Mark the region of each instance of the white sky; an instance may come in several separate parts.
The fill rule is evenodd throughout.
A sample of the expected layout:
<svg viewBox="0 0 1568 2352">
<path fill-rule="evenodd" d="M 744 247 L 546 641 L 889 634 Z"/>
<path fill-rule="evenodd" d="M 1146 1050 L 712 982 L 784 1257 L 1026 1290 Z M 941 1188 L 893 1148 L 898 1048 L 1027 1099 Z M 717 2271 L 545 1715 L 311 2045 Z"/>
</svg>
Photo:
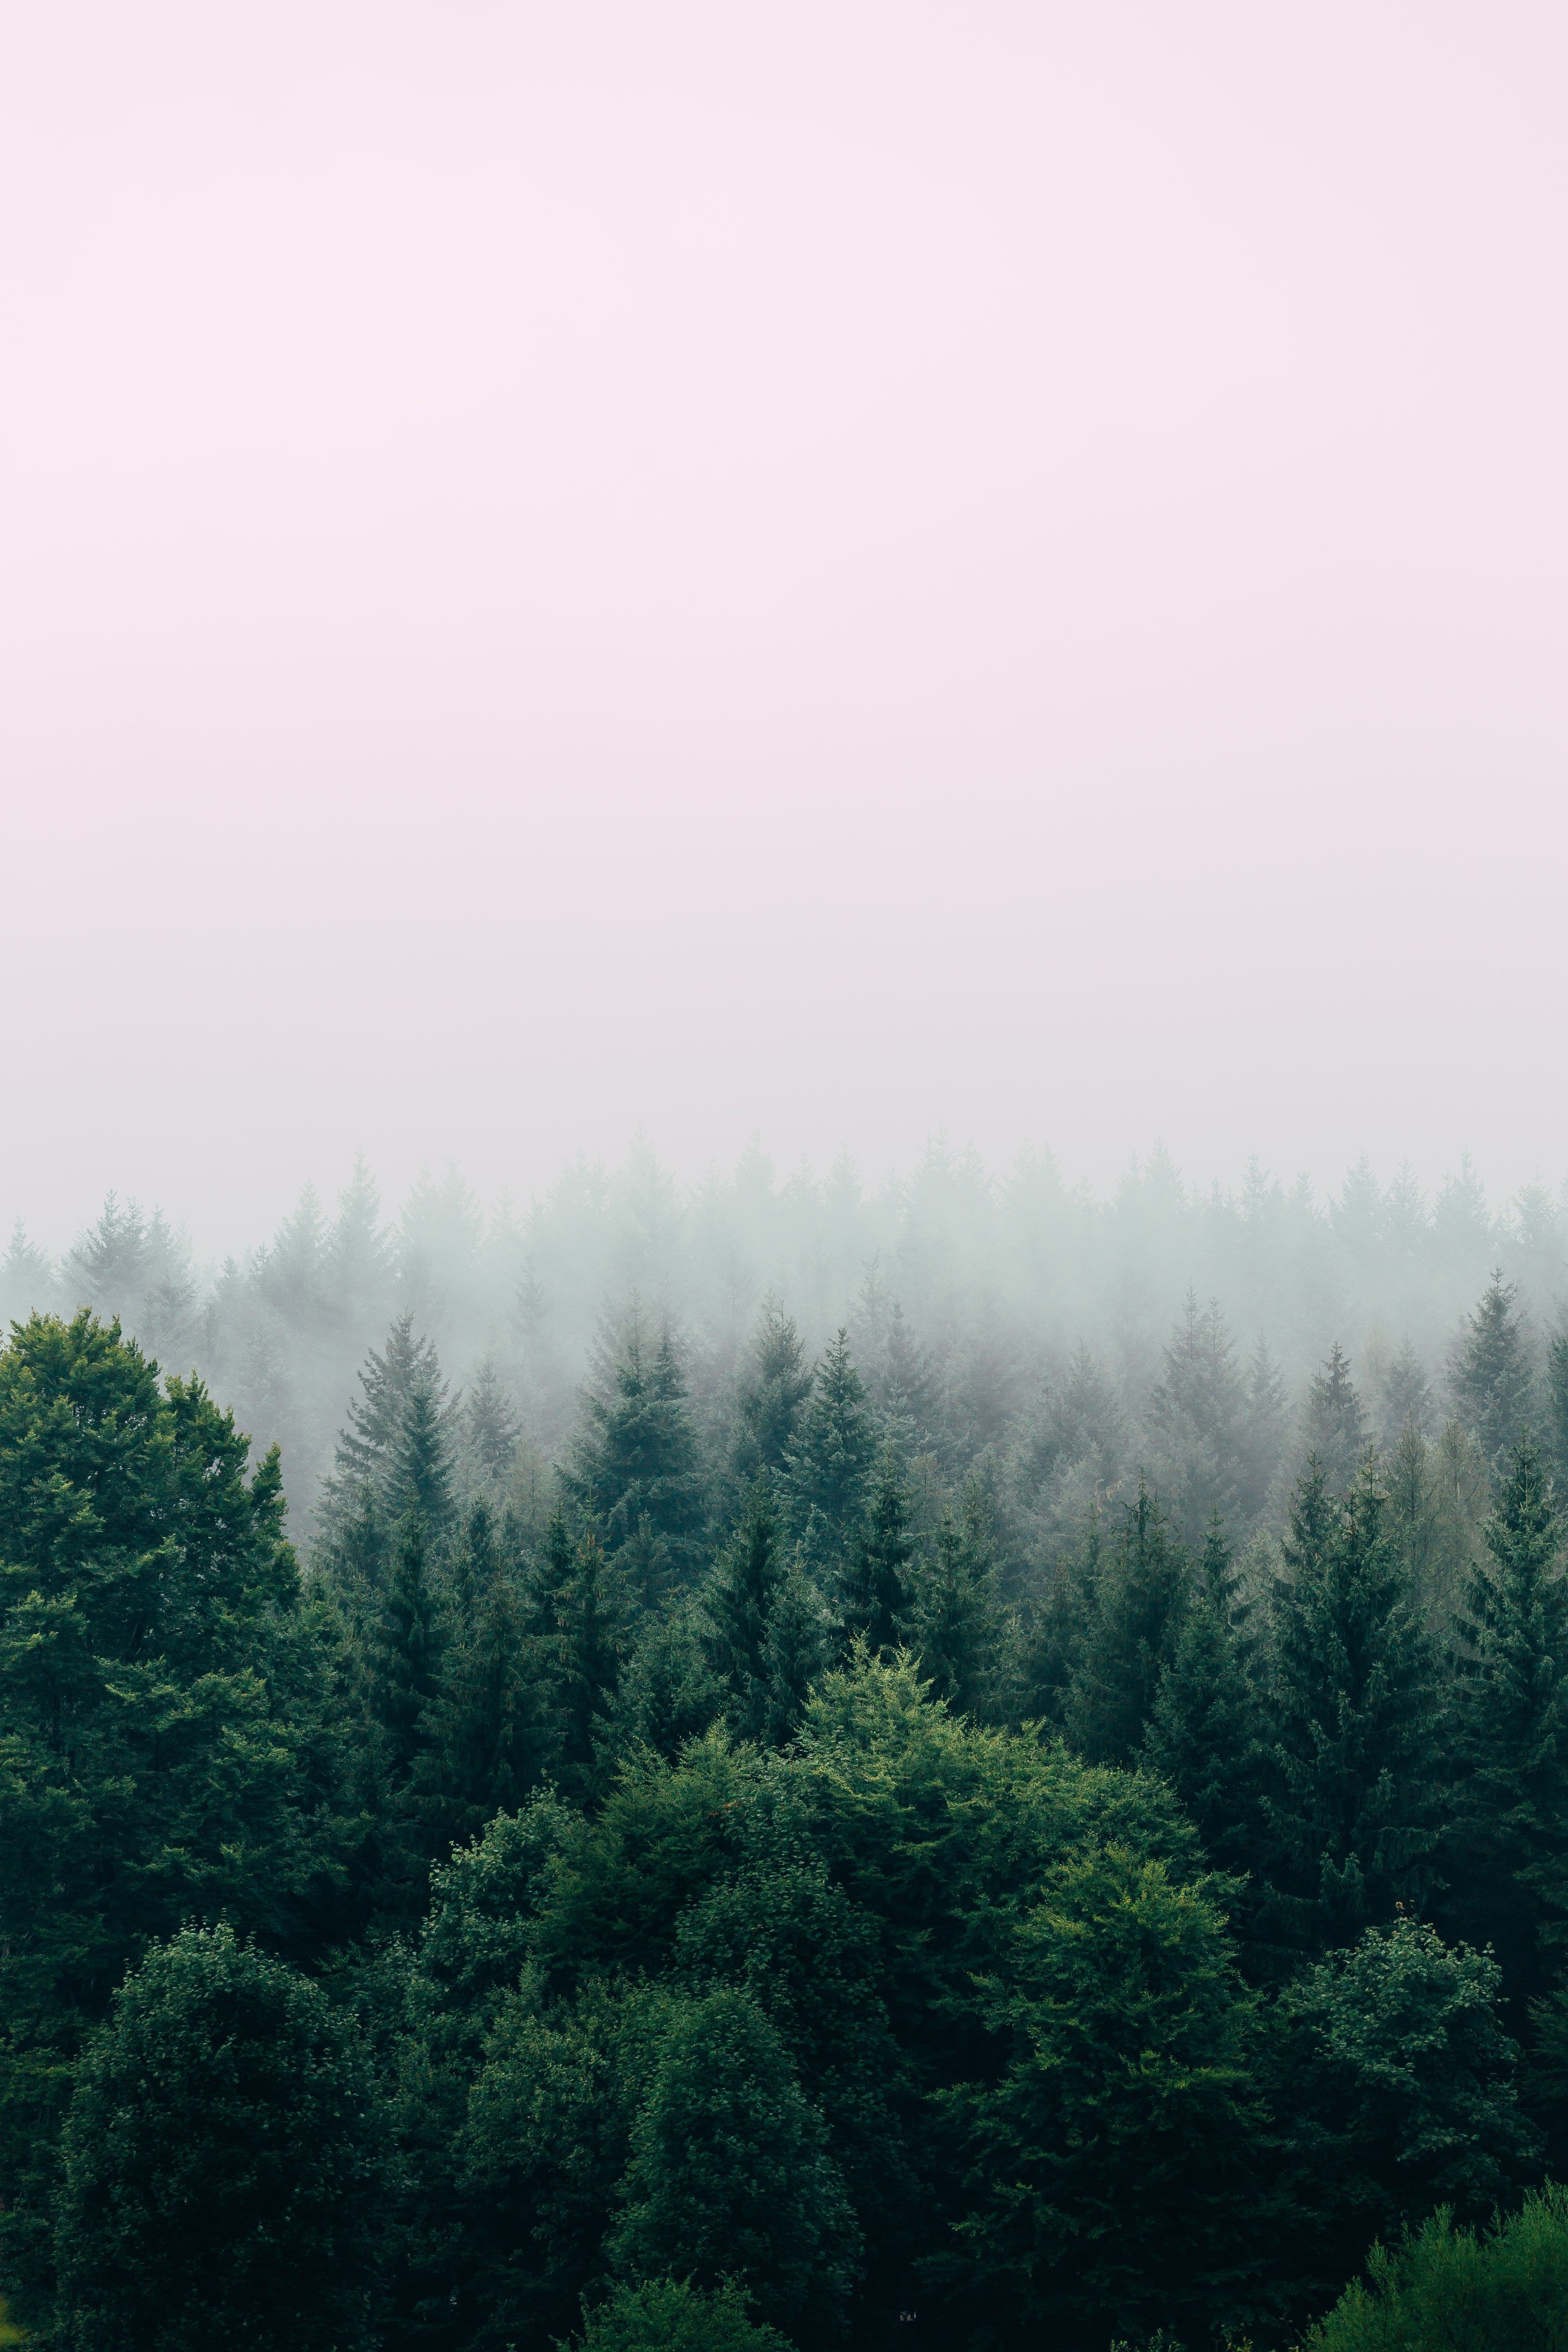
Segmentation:
<svg viewBox="0 0 1568 2352">
<path fill-rule="evenodd" d="M 740 4 L 58 5 L 14 12 L 0 89 L 0 918 L 5 974 L 0 1208 L 58 1245 L 113 1184 L 187 1218 L 205 1248 L 255 1240 L 311 1175 L 330 1192 L 362 1145 L 394 1194 L 425 1159 L 523 1194 L 579 1149 L 617 1156 L 637 1128 L 684 1173 L 734 1156 L 755 1128 L 782 1163 L 848 1146 L 870 1174 L 909 1159 L 935 1127 L 1001 1160 L 1027 1139 L 1098 1180 L 1162 1136 L 1192 1177 L 1235 1177 L 1249 1151 L 1332 1181 L 1362 1148 L 1434 1180 L 1468 1147 L 1495 1191 L 1568 1170 L 1563 1058 L 1568 526 L 1568 17 L 1559 5 L 1330 5 Z"/>
</svg>

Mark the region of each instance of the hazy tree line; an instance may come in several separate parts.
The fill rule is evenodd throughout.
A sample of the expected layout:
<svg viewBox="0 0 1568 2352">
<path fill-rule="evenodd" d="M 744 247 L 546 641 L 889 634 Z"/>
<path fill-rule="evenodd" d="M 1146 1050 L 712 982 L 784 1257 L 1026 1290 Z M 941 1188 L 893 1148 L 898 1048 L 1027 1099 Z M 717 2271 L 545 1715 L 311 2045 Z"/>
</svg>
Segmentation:
<svg viewBox="0 0 1568 2352">
<path fill-rule="evenodd" d="M 1359 1240 L 1351 1211 L 1194 1202 L 1143 1174 L 1110 1205 L 1046 1192 L 1072 1244 L 1058 1262 L 1003 1190 L 939 1160 L 897 1202 L 856 1207 L 843 1258 L 823 1270 L 722 1253 L 714 1205 L 668 1203 L 668 1258 L 612 1265 L 584 1379 L 538 1339 L 559 1281 L 563 1332 L 588 1323 L 533 1228 L 500 1328 L 450 1304 L 451 1262 L 388 1244 L 363 1180 L 313 1244 L 316 1287 L 288 1292 L 271 1252 L 201 1295 L 166 1230 L 112 1210 L 75 1256 L 137 1240 L 136 1328 L 185 1316 L 207 1363 L 272 1280 L 308 1355 L 290 1412 L 346 1342 L 351 1296 L 372 1329 L 323 1459 L 303 1569 L 287 1539 L 280 1456 L 256 1454 L 200 1380 L 171 1376 L 87 1308 L 19 1322 L 0 1359 L 0 2282 L 37 2339 L 84 2347 L 291 2347 L 808 2346 L 1292 2343 L 1384 2242 L 1444 2210 L 1388 2292 L 1417 2300 L 1468 2264 L 1506 2305 L 1499 2346 L 1568 2287 L 1563 2200 L 1520 2201 L 1568 2159 L 1567 1367 L 1540 1202 L 1503 1222 L 1422 1213 L 1406 1266 L 1388 1195 Z M 1331 2324 L 1335 2346 L 1426 2340 L 1356 2329 L 1353 2296 Z M 1230 1268 L 1247 1324 L 1220 1304 L 1205 1247 Z M 830 1231 L 831 1187 L 799 1207 L 801 1234 Z M 922 1182 L 960 1202 L 947 1228 L 918 1205 Z M 1356 1265 L 1367 1293 L 1321 1326 Z M 1269 1266 L 1297 1284 L 1261 1318 Z M 1484 2247 L 1462 2231 L 1517 2213 Z"/>
</svg>

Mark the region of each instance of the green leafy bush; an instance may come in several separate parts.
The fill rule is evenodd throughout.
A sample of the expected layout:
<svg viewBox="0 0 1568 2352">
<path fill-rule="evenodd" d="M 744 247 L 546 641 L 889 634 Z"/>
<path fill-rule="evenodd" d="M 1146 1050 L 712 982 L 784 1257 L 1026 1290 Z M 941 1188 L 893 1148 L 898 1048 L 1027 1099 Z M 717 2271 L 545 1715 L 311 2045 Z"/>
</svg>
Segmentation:
<svg viewBox="0 0 1568 2352">
<path fill-rule="evenodd" d="M 1480 2233 L 1454 2224 L 1450 2211 L 1441 2210 L 1392 2251 L 1378 2245 L 1369 2260 L 1367 2280 L 1352 2283 L 1330 2314 L 1308 2333 L 1304 2352 L 1564 2352 L 1568 2345 L 1568 2189 L 1552 2186 L 1528 2195 L 1521 2210 Z"/>
<path fill-rule="evenodd" d="M 588 2316 L 583 2339 L 584 2352 L 788 2352 L 786 2342 L 773 2327 L 749 2320 L 741 2289 L 728 2281 L 708 2294 L 686 2281 L 663 2280 L 621 2286 L 605 2305 Z"/>
</svg>

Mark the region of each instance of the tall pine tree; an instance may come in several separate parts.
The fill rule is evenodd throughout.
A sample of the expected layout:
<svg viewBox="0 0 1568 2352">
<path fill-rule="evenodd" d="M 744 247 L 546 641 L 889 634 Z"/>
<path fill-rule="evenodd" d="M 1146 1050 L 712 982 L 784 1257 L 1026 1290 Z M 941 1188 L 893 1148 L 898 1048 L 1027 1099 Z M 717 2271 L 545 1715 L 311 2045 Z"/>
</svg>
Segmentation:
<svg viewBox="0 0 1568 2352">
<path fill-rule="evenodd" d="M 1468 1319 L 1450 1367 L 1450 1382 L 1458 1419 L 1475 1438 L 1497 1479 L 1506 1475 L 1510 1455 L 1531 1422 L 1535 1407 L 1535 1371 L 1528 1333 L 1516 1304 L 1516 1288 L 1495 1268 L 1488 1289 Z"/>
</svg>

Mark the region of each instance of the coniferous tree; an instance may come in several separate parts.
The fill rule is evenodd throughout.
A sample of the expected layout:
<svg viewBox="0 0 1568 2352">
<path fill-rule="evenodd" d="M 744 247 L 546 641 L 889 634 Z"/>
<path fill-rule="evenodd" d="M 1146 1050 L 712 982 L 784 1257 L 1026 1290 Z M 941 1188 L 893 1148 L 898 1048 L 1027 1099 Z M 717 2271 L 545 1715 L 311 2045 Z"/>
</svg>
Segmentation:
<svg viewBox="0 0 1568 2352">
<path fill-rule="evenodd" d="M 429 1571 L 427 1529 L 417 1511 L 407 1514 L 396 1528 L 391 1565 L 370 1651 L 372 1706 L 382 1734 L 385 1773 L 395 1799 L 408 1790 L 417 1769 L 438 1742 L 437 1714 L 441 1694 L 446 1637 L 438 1598 Z"/>
<path fill-rule="evenodd" d="M 1223 1313 L 1215 1300 L 1200 1312 L 1195 1295 L 1189 1291 L 1183 1317 L 1165 1349 L 1163 1376 L 1151 1397 L 1148 1417 L 1163 1491 L 1170 1493 L 1177 1529 L 1195 1546 L 1213 1516 L 1235 1521 L 1247 1473 L 1247 1388 Z"/>
<path fill-rule="evenodd" d="M 1509 1458 L 1530 1423 L 1535 1404 L 1535 1372 L 1526 1328 L 1515 1304 L 1516 1286 L 1504 1283 L 1500 1269 L 1495 1269 L 1488 1289 L 1468 1319 L 1450 1367 L 1450 1384 L 1460 1423 L 1474 1436 L 1495 1477 L 1503 1476 Z"/>
<path fill-rule="evenodd" d="M 1215 1866 L 1244 1878 L 1258 1873 L 1267 1853 L 1264 1803 L 1263 1722 L 1259 1696 L 1248 1666 L 1252 1647 L 1247 1625 L 1250 1612 L 1229 1548 L 1217 1520 L 1209 1529 L 1171 1659 L 1161 1678 L 1142 1746 L 1149 1763 L 1174 1790 Z M 1242 1899 L 1248 1922 L 1256 1902 L 1255 1889 Z"/>
<path fill-rule="evenodd" d="M 864 1383 L 852 1360 L 847 1330 L 841 1328 L 816 1370 L 812 1390 L 802 1417 L 797 1443 L 786 1456 L 787 1489 L 792 1526 L 801 1537 L 814 1563 L 826 1570 L 841 1559 L 858 1534 L 876 1448 Z"/>
<path fill-rule="evenodd" d="M 999 1616 L 995 1590 L 994 1551 L 985 1499 L 978 1480 L 972 1477 L 965 1488 L 960 1519 L 945 1507 L 936 1537 L 935 1559 L 918 1581 L 913 1633 L 922 1676 L 928 1678 L 935 1694 L 956 1713 L 984 1717 L 994 1698 Z"/>
<path fill-rule="evenodd" d="M 1431 1385 L 1426 1373 L 1407 1336 L 1384 1376 L 1383 1394 L 1382 1443 L 1385 1451 L 1392 1449 L 1407 1426 L 1424 1437 L 1431 1433 L 1434 1416 Z"/>
<path fill-rule="evenodd" d="M 1419 1900 L 1431 1882 L 1438 1780 L 1433 1663 L 1384 1526 L 1384 1496 L 1370 1462 L 1342 1500 L 1329 1494 L 1322 1465 L 1314 1458 L 1297 1490 L 1285 1556 L 1289 1573 L 1276 1583 L 1268 1801 L 1271 1876 L 1280 1940 L 1316 1949 L 1350 1941 L 1367 1925 L 1390 1918 L 1398 1902 Z"/>
<path fill-rule="evenodd" d="M 730 1694 L 730 1722 L 740 1738 L 758 1742 L 765 1738 L 770 1711 L 767 1640 L 785 1574 L 770 1483 L 763 1475 L 754 1480 L 743 1522 L 712 1570 L 702 1593 L 702 1607 L 708 1628 L 706 1647 L 710 1664 Z"/>
<path fill-rule="evenodd" d="M 475 1835 L 498 1811 L 517 1811 L 541 1774 L 542 1743 L 531 1651 L 511 1573 L 497 1567 L 481 1590 L 448 1679 L 442 1729 L 443 1790 L 448 1808 L 447 1836 L 452 1843 Z"/>
<path fill-rule="evenodd" d="M 1552 1475 L 1560 1493 L 1568 1494 L 1568 1330 L 1554 1336 L 1548 1349 L 1546 1373 L 1545 1426 L 1552 1456 Z"/>
<path fill-rule="evenodd" d="M 367 1490 L 374 1495 L 384 1516 L 396 1518 L 410 1503 L 400 1479 L 405 1427 L 413 1399 L 422 1394 L 439 1425 L 443 1417 L 445 1388 L 433 1342 L 415 1337 L 412 1314 L 405 1313 L 393 1323 L 382 1349 L 370 1349 L 359 1377 L 363 1396 L 348 1404 L 348 1426 L 339 1432 L 332 1471 L 324 1486 L 320 1516 L 331 1537 L 360 1506 Z M 426 1429 L 421 1445 L 430 1444 L 433 1433 Z"/>
<path fill-rule="evenodd" d="M 1364 1410 L 1352 1378 L 1350 1362 L 1336 1340 L 1325 1365 L 1311 1380 L 1305 1415 L 1304 1431 L 1308 1453 L 1321 1464 L 1330 1492 L 1336 1495 L 1346 1492 L 1355 1477 L 1366 1444 Z"/>
<path fill-rule="evenodd" d="M 604 1543 L 612 1555 L 636 1541 L 639 1547 L 638 1579 L 650 1602 L 659 1597 L 659 1580 L 689 1583 L 699 1563 L 705 1513 L 703 1484 L 684 1379 L 668 1328 L 650 1350 L 639 1314 L 634 1307 L 616 1359 L 602 1349 L 598 1383 L 584 1396 L 585 1420 L 574 1442 L 571 1462 L 561 1476 L 565 1490 L 604 1529 Z"/>
<path fill-rule="evenodd" d="M 1091 1762 L 1127 1763 L 1142 1745 L 1163 1677 L 1174 1656 L 1190 1584 L 1190 1559 L 1141 1476 L 1136 1499 L 1125 1509 L 1113 1543 L 1100 1551 L 1087 1622 L 1063 1706 L 1062 1722 L 1067 1737 Z"/>
<path fill-rule="evenodd" d="M 432 1535 L 444 1533 L 452 1516 L 454 1475 L 450 1439 L 451 1412 L 444 1403 L 444 1383 L 427 1371 L 416 1378 L 406 1399 L 392 1447 L 387 1483 L 393 1508 L 417 1514 Z"/>
<path fill-rule="evenodd" d="M 842 1617 L 847 1637 L 864 1639 L 873 1657 L 894 1646 L 906 1628 L 910 1599 L 909 1570 L 915 1549 L 908 1524 L 908 1501 L 897 1453 L 890 1443 L 883 1447 L 864 1528 L 843 1573 L 841 1591 Z"/>
<path fill-rule="evenodd" d="M 485 1358 L 468 1400 L 464 1421 L 464 1434 L 467 1449 L 482 1479 L 494 1488 L 503 1487 L 511 1472 L 523 1425 L 491 1358 Z"/>
<path fill-rule="evenodd" d="M 802 1412 L 813 1385 L 813 1372 L 806 1363 L 795 1320 L 772 1300 L 766 1304 L 755 1343 L 752 1367 L 740 1396 L 734 1457 L 736 1472 L 748 1484 L 763 1471 L 779 1478 L 795 1444 Z"/>
<path fill-rule="evenodd" d="M 616 1568 L 605 1556 L 594 1524 L 589 1521 L 573 1549 L 569 1573 L 556 1591 L 553 1659 L 554 1765 L 563 1790 L 582 1800 L 595 1793 L 601 1777 L 600 1754 L 620 1677 L 626 1613 Z"/>
<path fill-rule="evenodd" d="M 1472 1573 L 1459 1622 L 1461 1674 L 1457 1696 L 1456 1729 L 1461 1776 L 1448 1850 L 1451 1911 L 1466 1940 L 1492 1945 L 1503 1965 L 1508 1990 L 1517 2000 L 1540 1991 L 1552 1957 L 1568 1944 L 1568 1585 L 1561 1570 L 1564 1532 L 1541 1452 L 1528 1437 L 1520 1442 L 1487 1528 L 1488 1559 Z"/>
</svg>

